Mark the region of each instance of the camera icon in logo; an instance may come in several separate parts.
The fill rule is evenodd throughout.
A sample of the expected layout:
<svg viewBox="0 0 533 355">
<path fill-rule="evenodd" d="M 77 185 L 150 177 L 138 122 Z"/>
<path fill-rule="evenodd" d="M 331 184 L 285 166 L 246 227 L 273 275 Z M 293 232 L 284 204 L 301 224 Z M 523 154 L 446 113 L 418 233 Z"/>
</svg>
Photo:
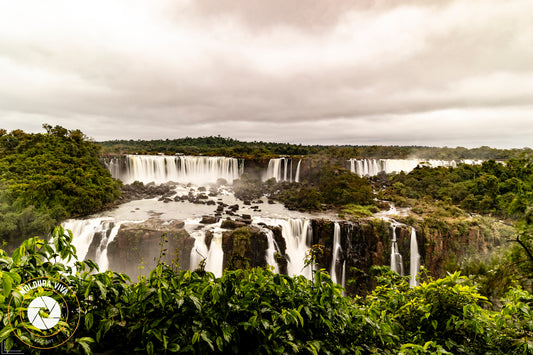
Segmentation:
<svg viewBox="0 0 533 355">
<path fill-rule="evenodd" d="M 58 302 L 52 298 L 47 296 L 41 296 L 36 298 L 29 304 L 27 312 L 28 317 L 31 324 L 37 328 L 43 330 L 48 330 L 53 328 L 59 321 L 61 317 L 61 308 Z"/>
</svg>

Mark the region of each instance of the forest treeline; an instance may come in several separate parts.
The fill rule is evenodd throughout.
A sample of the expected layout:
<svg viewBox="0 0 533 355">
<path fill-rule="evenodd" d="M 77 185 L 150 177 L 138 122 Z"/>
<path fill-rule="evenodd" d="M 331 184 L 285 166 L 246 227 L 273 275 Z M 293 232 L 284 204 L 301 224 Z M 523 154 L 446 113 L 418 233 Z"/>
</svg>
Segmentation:
<svg viewBox="0 0 533 355">
<path fill-rule="evenodd" d="M 0 129 L 0 240 L 15 244 L 28 237 L 38 235 L 46 235 L 53 227 L 66 218 L 85 215 L 95 212 L 117 199 L 120 193 L 120 182 L 113 179 L 110 174 L 100 162 L 100 147 L 92 142 L 79 130 L 68 130 L 59 126 L 43 125 L 47 133 L 26 133 L 20 130 L 9 132 Z"/>
<path fill-rule="evenodd" d="M 336 145 L 332 146 L 322 145 L 309 145 L 265 142 L 259 141 L 248 142 L 217 136 L 209 136 L 209 137 L 169 139 L 161 140 L 115 140 L 98 142 L 103 148 L 101 152 L 111 154 L 125 154 L 129 153 L 150 154 L 163 153 L 172 154 L 226 156 L 245 158 L 266 158 L 281 155 L 302 155 L 323 154 L 337 158 L 372 158 L 405 159 L 409 158 L 453 160 L 460 159 L 480 159 L 485 160 L 489 159 L 504 160 L 512 158 L 517 158 L 523 153 L 532 152 L 531 148 L 515 149 L 498 149 L 485 146 L 469 149 L 462 147 L 451 148 L 447 147 L 393 146 L 381 146 L 377 145 L 365 146 Z"/>
</svg>

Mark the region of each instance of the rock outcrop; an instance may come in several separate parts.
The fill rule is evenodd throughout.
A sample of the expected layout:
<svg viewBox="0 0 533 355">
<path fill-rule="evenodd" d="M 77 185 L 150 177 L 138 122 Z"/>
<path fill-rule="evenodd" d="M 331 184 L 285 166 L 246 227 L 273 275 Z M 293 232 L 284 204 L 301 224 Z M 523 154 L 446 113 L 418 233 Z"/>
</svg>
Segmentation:
<svg viewBox="0 0 533 355">
<path fill-rule="evenodd" d="M 178 221 L 164 221 L 154 218 L 142 223 L 125 223 L 121 225 L 116 237 L 108 246 L 109 269 L 119 272 L 123 272 L 134 278 L 140 275 L 146 275 L 156 266 L 158 261 L 164 262 L 177 268 L 181 267 L 186 269 L 190 263 L 190 254 L 194 244 L 194 240 L 184 228 L 184 222 Z"/>
</svg>

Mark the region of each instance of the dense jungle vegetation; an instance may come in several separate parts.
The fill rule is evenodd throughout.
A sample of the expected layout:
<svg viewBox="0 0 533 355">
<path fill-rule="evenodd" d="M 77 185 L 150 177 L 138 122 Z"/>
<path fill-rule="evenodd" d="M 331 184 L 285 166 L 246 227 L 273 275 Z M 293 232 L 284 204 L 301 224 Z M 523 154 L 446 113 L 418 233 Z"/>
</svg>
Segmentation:
<svg viewBox="0 0 533 355">
<path fill-rule="evenodd" d="M 103 153 L 110 154 L 140 153 L 151 154 L 161 153 L 174 154 L 226 156 L 252 159 L 273 157 L 280 155 L 306 155 L 321 154 L 336 158 L 391 158 L 406 159 L 412 157 L 424 159 L 493 159 L 502 160 L 519 157 L 524 152 L 532 152 L 531 148 L 515 149 L 497 149 L 484 146 L 477 148 L 469 149 L 462 147 L 453 148 L 443 147 L 397 146 L 331 146 L 262 142 L 248 142 L 217 136 L 208 137 L 171 139 L 161 140 L 118 140 L 99 142 L 103 147 Z"/>
<path fill-rule="evenodd" d="M 372 272 L 378 283 L 377 288 L 365 298 L 342 297 L 340 286 L 332 282 L 325 271 L 316 271 L 313 280 L 277 274 L 261 269 L 228 271 L 219 279 L 204 270 L 176 272 L 172 265 L 160 264 L 145 278 L 132 282 L 124 275 L 108 271 L 100 273 L 92 261 L 76 262 L 74 269 L 56 261 L 58 256 L 66 260 L 75 257 L 75 248 L 70 244 L 72 237 L 59 228 L 54 231 L 51 245 L 36 238 L 27 239 L 11 256 L 0 250 L 0 315 L 3 321 L 0 337 L 7 349 L 22 349 L 22 342 L 31 343 L 31 334 L 18 316 L 23 297 L 17 296 L 7 302 L 11 293 L 25 280 L 46 276 L 58 278 L 71 287 L 80 303 L 81 321 L 77 327 L 74 317 L 60 329 L 60 336 L 68 341 L 53 350 L 57 353 L 145 353 L 149 354 L 182 353 L 196 354 L 217 353 L 280 354 L 524 354 L 533 352 L 533 320 L 532 316 L 533 296 L 519 288 L 511 288 L 504 298 L 500 309 L 492 309 L 491 305 L 468 280 L 457 273 L 435 280 L 421 275 L 421 286 L 409 289 L 407 280 L 396 275 L 385 267 L 375 267 Z M 78 308 L 75 298 L 66 298 L 71 314 L 76 314 Z M 24 352 L 36 353 L 40 351 L 24 346 Z"/>
<path fill-rule="evenodd" d="M 110 174 L 100 162 L 100 147 L 92 142 L 79 130 L 68 130 L 59 126 L 44 125 L 46 133 L 29 134 L 17 129 L 9 133 L 0 129 L 0 239 L 13 245 L 28 237 L 38 235 L 46 235 L 58 222 L 70 217 L 86 215 L 102 209 L 108 204 L 116 200 L 120 193 L 120 183 L 111 178 Z"/>
</svg>

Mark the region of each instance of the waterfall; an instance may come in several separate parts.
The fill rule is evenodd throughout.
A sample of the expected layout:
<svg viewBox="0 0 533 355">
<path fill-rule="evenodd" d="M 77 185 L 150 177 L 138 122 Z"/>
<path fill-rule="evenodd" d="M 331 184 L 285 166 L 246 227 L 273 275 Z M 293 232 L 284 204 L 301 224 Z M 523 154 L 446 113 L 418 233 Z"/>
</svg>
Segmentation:
<svg viewBox="0 0 533 355">
<path fill-rule="evenodd" d="M 433 167 L 456 167 L 458 163 L 473 164 L 481 164 L 482 160 L 438 160 L 430 159 L 432 160 L 416 159 L 349 159 L 348 161 L 351 172 L 358 174 L 360 176 L 374 176 L 381 172 L 387 173 L 387 174 L 403 172 L 407 173 L 411 171 L 419 165 L 423 164 L 427 164 Z"/>
<path fill-rule="evenodd" d="M 192 270 L 198 269 L 203 259 L 207 260 L 209 254 L 209 250 L 205 242 L 205 231 L 196 231 L 190 234 L 196 240 L 190 254 L 190 262 L 189 269 Z"/>
<path fill-rule="evenodd" d="M 142 221 L 114 221 L 114 219 L 109 217 L 103 218 L 97 218 L 83 219 L 79 220 L 73 219 L 65 221 L 62 225 L 65 230 L 70 230 L 73 235 L 72 243 L 76 248 L 78 259 L 83 260 L 92 259 L 99 267 L 100 271 L 106 271 L 109 266 L 109 262 L 107 252 L 107 247 L 115 238 L 122 224 L 127 223 L 139 223 Z"/>
<path fill-rule="evenodd" d="M 413 226 L 411 231 L 410 252 L 410 286 L 415 288 L 418 284 L 416 278 L 420 268 L 420 256 L 418 248 L 417 238 L 416 231 Z"/>
<path fill-rule="evenodd" d="M 286 254 L 288 257 L 287 271 L 290 276 L 302 275 L 309 279 L 312 279 L 312 270 L 311 266 L 305 267 L 305 260 L 307 252 L 311 247 L 312 231 L 310 221 L 302 219 L 289 219 L 285 220 L 280 220 L 279 223 L 282 227 L 282 235 L 286 243 Z"/>
<path fill-rule="evenodd" d="M 397 243 L 396 232 L 396 224 L 392 224 L 393 233 L 392 237 L 391 250 L 391 259 L 390 266 L 392 270 L 393 271 L 401 275 L 402 276 L 404 275 L 403 262 L 402 256 L 399 252 Z"/>
<path fill-rule="evenodd" d="M 213 238 L 210 245 L 205 267 L 206 271 L 212 272 L 216 277 L 221 277 L 223 273 L 223 261 L 224 255 L 222 247 L 222 231 L 213 231 Z M 205 231 L 204 234 L 205 237 Z"/>
<path fill-rule="evenodd" d="M 268 248 L 266 252 L 266 259 L 267 265 L 274 267 L 274 271 L 275 273 L 279 273 L 279 266 L 276 260 L 275 255 L 276 252 L 279 252 L 279 248 L 276 243 L 274 236 L 273 231 L 267 228 L 262 228 L 262 231 L 266 234 L 268 242 Z"/>
<path fill-rule="evenodd" d="M 219 179 L 224 179 L 230 184 L 242 174 L 243 164 L 239 164 L 239 160 L 235 158 L 219 157 L 189 156 L 141 155 L 127 155 L 122 158 L 113 158 L 109 160 L 105 160 L 104 163 L 114 178 L 120 179 L 126 184 L 138 181 L 145 183 L 153 182 L 159 184 L 168 182 L 191 183 L 199 184 L 214 183 Z M 126 159 L 121 165 L 120 159 Z"/>
<path fill-rule="evenodd" d="M 264 181 L 275 178 L 276 182 L 283 181 L 295 182 L 299 182 L 300 178 L 300 167 L 301 161 L 300 159 L 297 165 L 296 171 L 293 175 L 293 162 L 291 158 L 287 158 L 278 158 L 270 159 L 267 168 L 267 170 L 263 178 L 263 182 Z"/>
<path fill-rule="evenodd" d="M 330 275 L 333 282 L 338 283 L 336 272 L 336 267 L 339 251 L 341 248 L 340 241 L 340 237 L 341 231 L 339 223 L 335 222 L 334 225 L 333 246 L 332 260 L 330 268 Z"/>
<path fill-rule="evenodd" d="M 196 240 L 190 254 L 190 261 L 189 270 L 195 270 L 200 267 L 200 263 L 205 259 L 205 270 L 213 273 L 217 277 L 221 277 L 223 273 L 223 264 L 224 254 L 222 246 L 222 230 L 220 227 L 221 222 L 211 225 L 215 229 L 211 229 L 213 237 L 208 248 L 205 239 L 207 229 L 200 230 L 196 230 L 190 234 Z"/>
<path fill-rule="evenodd" d="M 95 235 L 99 234 L 103 235 L 107 233 L 112 223 L 112 219 L 108 218 L 92 218 L 88 219 L 77 220 L 73 219 L 65 221 L 62 225 L 65 230 L 70 230 L 73 235 L 72 244 L 76 247 L 77 255 L 79 260 L 85 260 L 90 248 L 93 244 L 93 240 Z M 103 237 L 96 247 L 98 248 L 94 254 L 98 257 L 100 256 L 102 243 L 104 239 Z"/>
</svg>

